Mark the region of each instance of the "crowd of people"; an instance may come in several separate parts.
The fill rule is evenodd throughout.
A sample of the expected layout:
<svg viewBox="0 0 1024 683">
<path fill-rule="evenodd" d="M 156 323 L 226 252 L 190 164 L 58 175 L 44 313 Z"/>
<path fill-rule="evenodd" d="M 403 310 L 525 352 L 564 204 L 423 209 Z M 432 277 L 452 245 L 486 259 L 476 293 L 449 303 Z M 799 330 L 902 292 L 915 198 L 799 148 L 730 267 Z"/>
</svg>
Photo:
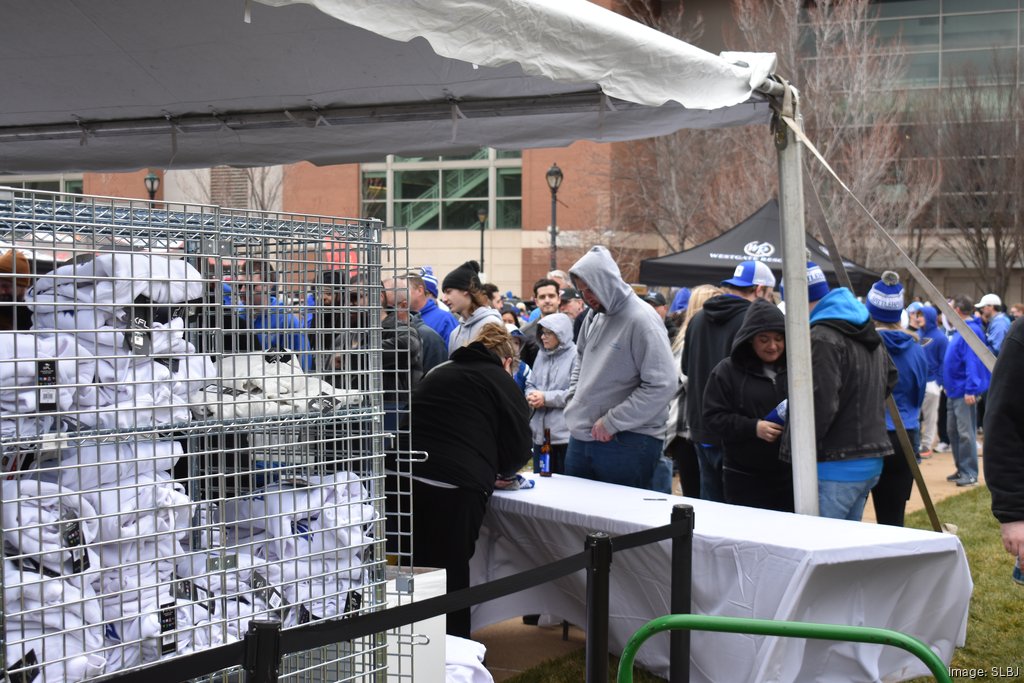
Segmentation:
<svg viewBox="0 0 1024 683">
<path fill-rule="evenodd" d="M 439 278 L 428 265 L 380 282 L 386 426 L 405 427 L 406 448 L 431 454 L 412 463 L 416 564 L 447 567 L 449 591 L 469 586 L 468 565 L 492 490 L 521 485 L 517 473 L 533 459 L 533 469 L 670 493 L 676 472 L 684 495 L 725 503 L 792 512 L 793 508 L 792 453 L 787 432 L 788 393 L 785 315 L 774 275 L 764 262 L 747 260 L 719 283 L 641 295 L 624 280 L 609 250 L 597 245 L 565 272 L 554 270 L 532 285 L 532 300 L 519 300 L 480 279 L 480 265 L 470 260 Z M 957 469 L 948 478 L 961 488 L 978 483 L 978 437 L 991 375 L 965 338 L 929 302 L 908 302 L 897 274 L 887 271 L 860 300 L 847 288 L 830 286 L 820 266 L 806 263 L 813 376 L 814 420 L 820 515 L 859 521 L 870 493 L 878 523 L 901 525 L 914 481 L 896 421 L 901 422 L 917 460 L 951 449 Z M 238 322 L 265 348 L 283 348 L 297 354 L 304 368 L 342 384 L 361 381 L 359 369 L 342 368 L 330 351 L 359 347 L 372 327 L 365 292 L 338 270 L 323 274 L 321 312 L 304 317 L 275 300 L 266 285 L 276 279 L 270 264 L 252 260 L 228 299 L 239 308 Z M 1024 362 L 1002 359 L 1008 344 L 1016 351 L 1024 337 L 994 293 L 977 300 L 957 294 L 948 303 L 1006 367 L 1024 367 Z M 30 279 L 20 256 L 11 252 L 0 257 L 0 269 L 17 276 L 0 280 L 5 300 L 14 304 Z M 1006 420 L 1004 404 L 984 424 L 1014 432 L 1023 421 Z M 468 610 L 449 616 L 449 633 L 469 636 Z M 1019 505 L 993 494 L 1007 524 L 1018 524 Z M 1024 549 L 1024 533 L 1012 526 L 1007 548 Z M 4 309 L 3 326 L 17 330 L 19 310 Z M 1009 384 L 996 382 L 992 398 L 1007 403 Z M 1010 307 L 1015 318 L 1024 313 L 1024 303 Z M 1023 479 L 1024 464 L 1010 469 Z"/>
</svg>

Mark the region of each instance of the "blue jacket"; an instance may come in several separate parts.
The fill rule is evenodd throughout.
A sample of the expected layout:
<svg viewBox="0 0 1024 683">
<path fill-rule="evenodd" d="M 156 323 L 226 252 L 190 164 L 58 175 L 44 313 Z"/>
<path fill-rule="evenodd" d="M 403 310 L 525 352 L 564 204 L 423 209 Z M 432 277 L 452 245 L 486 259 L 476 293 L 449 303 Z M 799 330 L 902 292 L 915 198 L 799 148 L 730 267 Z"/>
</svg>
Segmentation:
<svg viewBox="0 0 1024 683">
<path fill-rule="evenodd" d="M 903 331 L 891 330 L 878 330 L 886 348 L 898 371 L 898 379 L 892 393 L 904 427 L 908 430 L 918 429 L 920 425 L 919 417 L 928 378 L 928 363 L 924 348 L 910 335 Z M 888 431 L 894 431 L 895 427 L 891 417 L 886 410 L 886 423 Z"/>
<path fill-rule="evenodd" d="M 265 350 L 286 349 L 296 353 L 302 368 L 307 372 L 313 372 L 315 368 L 310 344 L 306 334 L 304 325 L 298 316 L 288 312 L 284 304 L 275 298 L 270 296 L 270 305 L 254 312 L 250 307 L 241 307 L 240 316 L 254 333 Z"/>
<path fill-rule="evenodd" d="M 450 334 L 458 325 L 458 321 L 453 314 L 440 308 L 433 299 L 428 299 L 427 303 L 418 312 L 421 318 L 425 324 L 435 330 L 445 343 L 445 347 L 448 348 L 448 342 Z"/>
<path fill-rule="evenodd" d="M 949 340 L 944 330 L 939 328 L 937 324 L 937 309 L 932 306 L 923 306 L 921 311 L 925 321 L 924 327 L 920 332 L 920 341 L 924 350 L 928 365 L 927 381 L 936 381 L 941 386 L 943 382 L 943 369 L 945 356 Z"/>
<path fill-rule="evenodd" d="M 948 346 L 944 364 L 943 384 L 948 398 L 957 399 L 967 395 L 979 396 L 987 390 L 991 375 L 979 358 L 970 348 L 959 332 L 955 332 Z M 981 321 L 975 318 L 969 318 L 965 322 L 980 339 L 985 340 Z"/>
<path fill-rule="evenodd" d="M 986 342 L 992 350 L 994 354 L 998 355 L 1001 349 L 1003 342 L 1009 331 L 1011 324 L 1009 317 L 1004 312 L 998 312 L 987 325 L 986 330 Z"/>
</svg>

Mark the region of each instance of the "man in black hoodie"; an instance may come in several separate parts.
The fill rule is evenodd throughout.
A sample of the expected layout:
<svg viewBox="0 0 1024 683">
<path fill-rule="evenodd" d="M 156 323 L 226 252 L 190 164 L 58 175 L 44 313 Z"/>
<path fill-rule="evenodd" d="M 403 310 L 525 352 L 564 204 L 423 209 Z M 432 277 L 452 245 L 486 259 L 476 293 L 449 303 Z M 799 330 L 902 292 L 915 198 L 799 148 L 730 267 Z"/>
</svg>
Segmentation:
<svg viewBox="0 0 1024 683">
<path fill-rule="evenodd" d="M 709 299 L 701 311 L 696 314 L 686 329 L 682 359 L 682 369 L 688 380 L 686 415 L 697 450 L 701 476 L 701 498 L 724 503 L 722 479 L 722 454 L 720 437 L 705 428 L 703 418 L 703 397 L 708 378 L 716 365 L 729 355 L 736 333 L 739 329 L 750 303 L 756 299 L 768 299 L 777 281 L 767 265 L 758 261 L 745 261 L 738 265 L 732 277 L 721 282 L 725 293 Z"/>
</svg>

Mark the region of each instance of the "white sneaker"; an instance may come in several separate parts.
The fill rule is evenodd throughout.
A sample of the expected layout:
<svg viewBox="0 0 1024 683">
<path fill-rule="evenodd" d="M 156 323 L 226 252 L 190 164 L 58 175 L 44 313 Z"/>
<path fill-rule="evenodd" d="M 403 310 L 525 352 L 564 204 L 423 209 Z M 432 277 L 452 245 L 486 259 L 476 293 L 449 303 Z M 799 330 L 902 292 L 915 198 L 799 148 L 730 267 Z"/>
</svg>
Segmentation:
<svg viewBox="0 0 1024 683">
<path fill-rule="evenodd" d="M 941 453 L 948 452 L 950 448 L 949 444 L 939 441 L 932 451 Z"/>
</svg>

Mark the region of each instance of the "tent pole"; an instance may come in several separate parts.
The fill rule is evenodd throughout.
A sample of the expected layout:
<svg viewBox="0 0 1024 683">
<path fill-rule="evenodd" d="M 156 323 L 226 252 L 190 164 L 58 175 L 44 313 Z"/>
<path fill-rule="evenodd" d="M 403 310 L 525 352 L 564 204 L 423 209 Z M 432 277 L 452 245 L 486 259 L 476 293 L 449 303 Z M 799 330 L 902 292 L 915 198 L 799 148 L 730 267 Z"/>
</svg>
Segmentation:
<svg viewBox="0 0 1024 683">
<path fill-rule="evenodd" d="M 780 208 L 783 266 L 783 281 L 786 293 L 786 349 L 789 390 L 788 417 L 788 436 L 791 442 L 794 496 L 794 508 L 797 513 L 817 516 L 819 512 L 811 353 L 809 333 L 809 311 L 805 263 L 807 259 L 804 214 L 801 147 L 795 136 L 780 119 L 777 111 L 773 126 L 779 166 Z M 787 84 L 785 95 L 775 102 L 781 107 L 781 113 L 801 122 L 795 88 Z"/>
</svg>

